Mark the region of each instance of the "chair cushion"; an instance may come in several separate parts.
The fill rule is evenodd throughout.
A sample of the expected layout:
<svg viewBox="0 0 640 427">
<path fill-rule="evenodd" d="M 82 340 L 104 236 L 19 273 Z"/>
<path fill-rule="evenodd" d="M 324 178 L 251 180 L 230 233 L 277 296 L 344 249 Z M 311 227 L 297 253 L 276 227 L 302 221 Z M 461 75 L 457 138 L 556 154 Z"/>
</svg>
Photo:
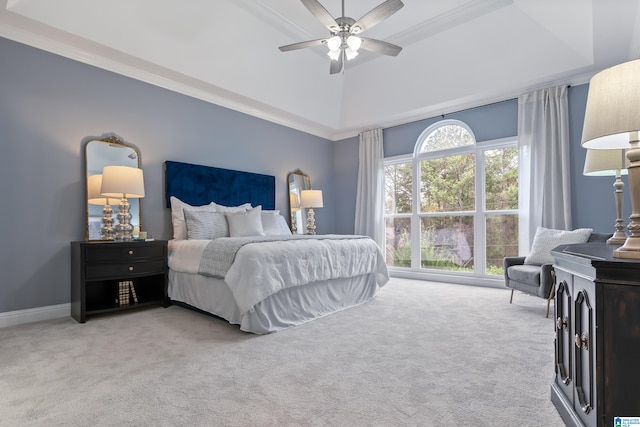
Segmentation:
<svg viewBox="0 0 640 427">
<path fill-rule="evenodd" d="M 542 227 L 538 227 L 535 234 L 531 250 L 525 259 L 525 264 L 539 265 L 546 264 L 551 264 L 555 261 L 549 252 L 554 248 L 561 245 L 586 243 L 590 237 L 593 230 L 589 228 L 578 229 L 571 231 L 549 229 Z"/>
<path fill-rule="evenodd" d="M 520 282 L 526 283 L 537 286 L 540 286 L 540 281 L 541 267 L 537 265 L 516 265 L 508 268 L 507 273 L 509 279 Z"/>
</svg>

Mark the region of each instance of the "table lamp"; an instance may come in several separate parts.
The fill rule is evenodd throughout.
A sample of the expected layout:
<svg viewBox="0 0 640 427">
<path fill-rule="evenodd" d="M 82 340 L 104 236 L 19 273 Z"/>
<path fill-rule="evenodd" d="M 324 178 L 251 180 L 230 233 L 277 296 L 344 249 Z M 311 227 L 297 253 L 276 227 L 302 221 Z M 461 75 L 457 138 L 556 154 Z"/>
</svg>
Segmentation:
<svg viewBox="0 0 640 427">
<path fill-rule="evenodd" d="M 323 199 L 321 190 L 302 190 L 300 198 L 300 208 L 308 208 L 307 221 L 307 234 L 313 235 L 317 233 L 316 232 L 314 208 L 323 208 Z"/>
<path fill-rule="evenodd" d="M 628 172 L 632 211 L 628 228 L 630 234 L 622 246 L 614 250 L 613 257 L 636 259 L 640 259 L 640 149 L 638 145 L 638 131 L 640 127 L 640 60 L 633 60 L 604 70 L 597 74 L 591 79 L 588 93 L 582 137 L 582 146 L 588 149 L 628 149 L 626 155 L 629 161 Z"/>
<path fill-rule="evenodd" d="M 624 223 L 622 217 L 622 208 L 623 190 L 624 184 L 621 179 L 621 175 L 626 175 L 629 162 L 626 158 L 625 151 L 620 149 L 610 150 L 606 150 L 588 149 L 585 161 L 583 173 L 586 176 L 615 176 L 614 189 L 614 195 L 616 206 L 617 217 L 613 236 L 606 243 L 620 245 L 625 243 L 627 236 L 624 231 Z"/>
<path fill-rule="evenodd" d="M 115 227 L 116 234 L 114 240 L 123 241 L 131 241 L 133 228 L 131 224 L 130 204 L 127 198 L 141 198 L 145 196 L 144 187 L 143 172 L 141 169 L 127 166 L 105 166 L 103 169 L 101 191 L 101 195 L 107 197 L 120 197 L 119 210 L 117 215 L 118 223 Z"/>
</svg>

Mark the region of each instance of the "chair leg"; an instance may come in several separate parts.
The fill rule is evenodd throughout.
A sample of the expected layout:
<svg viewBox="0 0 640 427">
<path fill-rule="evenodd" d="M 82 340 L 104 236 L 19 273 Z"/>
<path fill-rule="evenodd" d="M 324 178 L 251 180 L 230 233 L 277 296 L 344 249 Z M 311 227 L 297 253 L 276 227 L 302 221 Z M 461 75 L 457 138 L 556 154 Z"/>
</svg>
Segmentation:
<svg viewBox="0 0 640 427">
<path fill-rule="evenodd" d="M 544 317 L 548 318 L 550 309 L 550 304 L 555 295 L 555 276 L 552 271 L 552 275 L 554 279 L 552 285 L 552 289 L 551 287 L 550 293 L 547 299 L 547 305 L 546 316 Z"/>
<path fill-rule="evenodd" d="M 510 304 L 512 304 L 512 301 L 514 293 L 514 289 L 511 290 L 510 300 Z"/>
<path fill-rule="evenodd" d="M 550 306 L 551 298 L 548 298 L 547 301 L 547 306 L 545 318 L 548 318 L 550 309 Z"/>
</svg>

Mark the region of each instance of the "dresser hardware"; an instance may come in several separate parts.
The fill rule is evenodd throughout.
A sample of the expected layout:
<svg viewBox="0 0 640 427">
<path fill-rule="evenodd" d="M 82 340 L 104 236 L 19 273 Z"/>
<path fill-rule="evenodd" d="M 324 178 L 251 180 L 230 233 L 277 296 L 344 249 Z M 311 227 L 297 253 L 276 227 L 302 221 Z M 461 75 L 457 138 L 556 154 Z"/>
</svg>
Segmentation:
<svg viewBox="0 0 640 427">
<path fill-rule="evenodd" d="M 565 316 L 564 318 L 558 317 L 556 323 L 557 329 L 565 330 L 568 326 L 568 317 Z"/>
<path fill-rule="evenodd" d="M 132 266 L 130 266 L 128 267 L 129 271 L 133 271 L 134 269 L 134 267 Z"/>
<path fill-rule="evenodd" d="M 583 332 L 582 335 L 578 334 L 575 335 L 575 344 L 577 348 L 583 348 L 588 351 L 589 349 L 589 335 L 587 332 Z"/>
<path fill-rule="evenodd" d="M 134 251 L 133 250 L 129 250 L 128 253 L 129 255 L 133 255 L 134 253 Z"/>
</svg>

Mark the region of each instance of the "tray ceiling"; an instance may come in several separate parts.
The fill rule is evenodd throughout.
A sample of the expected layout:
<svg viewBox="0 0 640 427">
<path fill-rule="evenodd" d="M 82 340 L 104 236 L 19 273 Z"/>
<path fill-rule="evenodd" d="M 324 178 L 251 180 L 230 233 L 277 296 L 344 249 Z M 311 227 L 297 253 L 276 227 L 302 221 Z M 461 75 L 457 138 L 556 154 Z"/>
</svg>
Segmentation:
<svg viewBox="0 0 640 427">
<path fill-rule="evenodd" d="M 397 58 L 365 53 L 348 62 L 342 74 L 329 75 L 329 59 L 323 46 L 284 53 L 277 46 L 328 36 L 327 31 L 298 0 L 109 0 L 0 0 L 0 36 L 290 127 L 336 141 L 376 126 L 386 127 L 519 96 L 526 91 L 562 83 L 584 83 L 599 70 L 640 56 L 640 0 L 404 0 L 404 8 L 367 32 L 366 36 L 391 42 L 404 48 Z M 345 0 L 345 15 L 357 19 L 383 0 Z M 341 0 L 319 0 L 333 16 L 340 16 Z"/>
</svg>

